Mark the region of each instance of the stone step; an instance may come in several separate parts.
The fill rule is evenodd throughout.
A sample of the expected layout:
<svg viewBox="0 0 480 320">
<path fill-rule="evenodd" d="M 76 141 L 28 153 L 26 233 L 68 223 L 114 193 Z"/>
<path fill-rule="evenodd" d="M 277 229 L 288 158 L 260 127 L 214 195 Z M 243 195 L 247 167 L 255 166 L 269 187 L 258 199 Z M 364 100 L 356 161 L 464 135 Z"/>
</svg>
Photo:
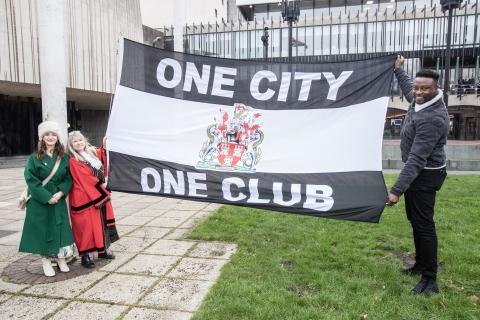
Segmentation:
<svg viewBox="0 0 480 320">
<path fill-rule="evenodd" d="M 453 160 L 447 159 L 447 170 L 456 171 L 480 171 L 480 160 Z M 382 165 L 383 169 L 402 169 L 404 164 L 400 159 L 382 159 Z"/>
<path fill-rule="evenodd" d="M 27 161 L 29 156 L 28 155 L 24 155 L 24 156 L 1 157 L 0 158 L 0 169 L 12 168 L 16 168 L 25 167 Z"/>
<path fill-rule="evenodd" d="M 447 160 L 447 170 L 458 171 L 480 171 L 480 143 L 476 142 L 470 142 L 472 143 L 458 144 L 453 143 L 445 145 L 445 149 Z M 399 169 L 403 168 L 403 164 L 401 160 L 401 153 L 399 144 L 385 144 L 384 142 L 382 152 L 382 163 L 383 169 Z"/>
<path fill-rule="evenodd" d="M 451 159 L 453 161 L 465 160 L 469 161 L 474 160 L 480 160 L 480 143 L 477 144 L 453 145 L 446 145 L 445 148 L 447 159 Z M 383 156 L 382 157 L 383 160 L 392 159 L 401 159 L 401 153 L 399 145 L 388 145 L 384 144 L 382 152 Z"/>
</svg>

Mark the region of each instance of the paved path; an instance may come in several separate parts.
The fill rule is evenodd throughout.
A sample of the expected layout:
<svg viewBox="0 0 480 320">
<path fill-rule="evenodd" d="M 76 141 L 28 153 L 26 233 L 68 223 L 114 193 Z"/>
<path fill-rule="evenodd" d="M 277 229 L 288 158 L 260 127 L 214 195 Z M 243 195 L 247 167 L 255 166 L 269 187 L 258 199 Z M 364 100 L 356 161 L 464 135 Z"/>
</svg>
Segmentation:
<svg viewBox="0 0 480 320">
<path fill-rule="evenodd" d="M 122 238 L 111 246 L 117 258 L 111 262 L 94 270 L 63 281 L 41 284 L 36 274 L 36 284 L 31 284 L 23 269 L 18 271 L 26 278 L 13 284 L 12 279 L 16 274 L 7 276 L 5 271 L 12 268 L 13 262 L 32 260 L 33 256 L 17 252 L 25 213 L 16 208 L 17 199 L 24 185 L 22 169 L 0 169 L 0 271 L 2 275 L 0 282 L 0 319 L 7 319 L 112 319 L 190 319 L 217 278 L 222 267 L 236 250 L 236 244 L 194 241 L 185 238 L 186 234 L 200 221 L 217 209 L 220 205 L 165 198 L 115 193 L 112 200 L 115 210 L 118 230 Z M 35 269 L 41 266 L 32 264 L 26 270 L 33 273 Z M 80 269 L 78 260 L 71 269 Z"/>
</svg>

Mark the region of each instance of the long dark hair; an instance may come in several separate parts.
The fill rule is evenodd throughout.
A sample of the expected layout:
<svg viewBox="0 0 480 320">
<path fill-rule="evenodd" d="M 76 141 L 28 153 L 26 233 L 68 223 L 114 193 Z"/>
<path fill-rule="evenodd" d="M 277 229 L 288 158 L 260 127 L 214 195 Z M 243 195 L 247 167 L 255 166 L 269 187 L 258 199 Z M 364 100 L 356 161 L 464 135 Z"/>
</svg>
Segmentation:
<svg viewBox="0 0 480 320">
<path fill-rule="evenodd" d="M 37 159 L 42 160 L 47 151 L 47 147 L 44 141 L 43 140 L 43 136 L 41 140 L 39 140 L 36 153 L 37 153 Z M 58 157 L 62 157 L 65 151 L 64 147 L 60 141 L 58 139 L 54 147 L 54 150 L 56 150 L 58 154 Z"/>
</svg>

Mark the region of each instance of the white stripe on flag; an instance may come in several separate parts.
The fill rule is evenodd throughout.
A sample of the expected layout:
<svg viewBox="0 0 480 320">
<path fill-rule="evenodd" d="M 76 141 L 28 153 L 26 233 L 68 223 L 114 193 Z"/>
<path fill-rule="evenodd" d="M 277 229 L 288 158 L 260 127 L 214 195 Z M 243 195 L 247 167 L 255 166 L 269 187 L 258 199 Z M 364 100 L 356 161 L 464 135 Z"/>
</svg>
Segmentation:
<svg viewBox="0 0 480 320">
<path fill-rule="evenodd" d="M 306 173 L 364 171 L 382 171 L 382 141 L 384 122 L 389 97 L 383 97 L 368 102 L 336 109 L 282 110 L 255 110 L 262 115 L 258 119 L 265 137 L 260 146 L 262 152 L 261 159 L 256 166 L 256 172 L 285 173 Z M 118 85 L 107 133 L 109 150 L 140 157 L 195 166 L 199 160 L 199 152 L 207 137 L 206 130 L 209 125 L 214 124 L 214 117 L 218 117 L 220 108 L 232 114 L 235 107 L 182 100 L 151 94 Z"/>
</svg>

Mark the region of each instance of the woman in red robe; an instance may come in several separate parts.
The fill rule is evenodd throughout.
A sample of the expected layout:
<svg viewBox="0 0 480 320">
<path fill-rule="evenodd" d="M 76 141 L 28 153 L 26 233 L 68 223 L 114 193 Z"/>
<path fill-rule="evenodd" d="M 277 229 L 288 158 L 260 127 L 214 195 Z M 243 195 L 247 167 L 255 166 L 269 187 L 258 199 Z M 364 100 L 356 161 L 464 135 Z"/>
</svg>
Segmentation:
<svg viewBox="0 0 480 320">
<path fill-rule="evenodd" d="M 73 183 L 72 187 L 69 194 L 69 203 L 73 234 L 81 259 L 82 265 L 87 268 L 94 268 L 94 263 L 90 257 L 90 253 L 97 252 L 99 258 L 113 259 L 115 255 L 107 250 L 111 243 L 119 239 L 115 224 L 113 209 L 110 200 L 110 193 L 106 188 L 104 183 L 105 179 L 104 171 L 104 167 L 100 159 L 103 157 L 103 148 L 96 149 L 90 145 L 84 136 L 78 131 L 74 131 L 69 134 L 68 145 L 70 156 L 69 162 Z"/>
</svg>

